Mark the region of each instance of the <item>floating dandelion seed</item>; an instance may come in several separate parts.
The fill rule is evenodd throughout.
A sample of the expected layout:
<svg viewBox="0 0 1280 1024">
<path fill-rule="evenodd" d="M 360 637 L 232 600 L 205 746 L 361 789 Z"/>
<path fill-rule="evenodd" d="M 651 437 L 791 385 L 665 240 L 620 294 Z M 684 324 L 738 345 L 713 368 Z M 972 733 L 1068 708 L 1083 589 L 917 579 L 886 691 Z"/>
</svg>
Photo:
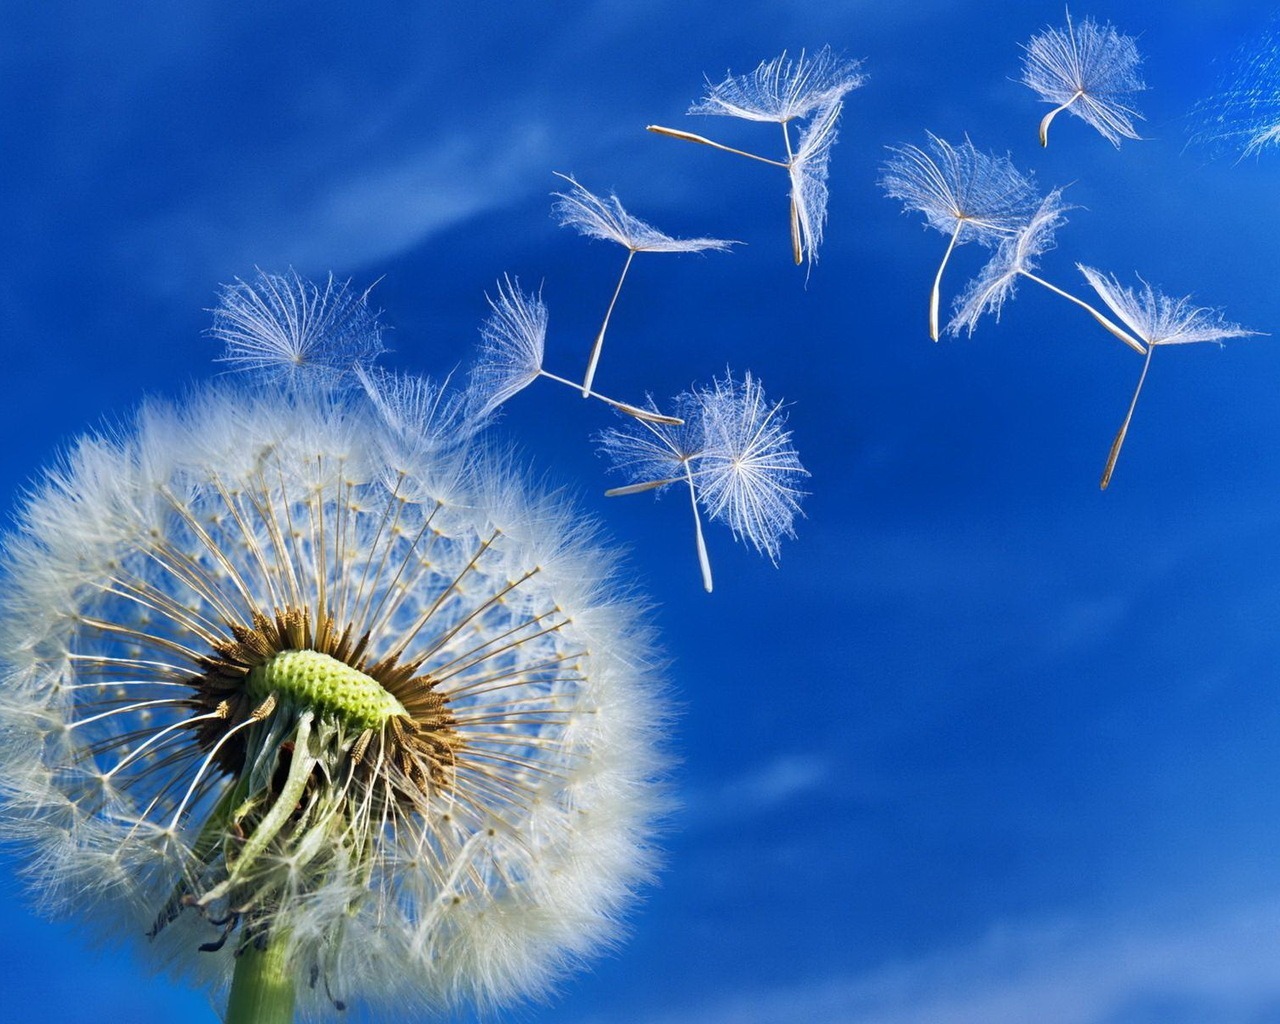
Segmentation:
<svg viewBox="0 0 1280 1024">
<path fill-rule="evenodd" d="M 589 237 L 616 242 L 632 252 L 694 252 L 706 250 L 725 251 L 736 242 L 711 238 L 678 239 L 667 235 L 628 213 L 613 193 L 606 200 L 596 196 L 571 177 L 557 172 L 558 176 L 569 182 L 573 190 L 567 193 L 554 193 L 558 200 L 553 209 L 559 218 L 561 226 L 569 226 Z"/>
<path fill-rule="evenodd" d="M 727 523 L 737 539 L 747 541 L 776 564 L 782 535 L 794 536 L 794 520 L 805 492 L 798 485 L 807 474 L 791 441 L 782 402 L 767 403 L 760 382 L 748 372 L 740 383 L 729 374 L 706 387 L 682 393 L 671 403 L 684 422 L 676 428 L 639 421 L 626 430 L 610 429 L 597 436 L 602 451 L 612 460 L 614 469 L 625 473 L 636 482 L 605 492 L 611 497 L 684 483 L 688 488 L 695 524 L 695 538 L 704 587 L 709 593 L 713 588 L 712 572 L 702 529 L 701 510 L 712 520 Z"/>
<path fill-rule="evenodd" d="M 626 212 L 615 194 L 606 200 L 594 195 L 570 176 L 557 174 L 571 185 L 571 192 L 554 194 L 558 199 L 553 208 L 561 225 L 572 227 L 585 236 L 617 242 L 629 251 L 600 329 L 593 346 L 582 385 L 582 395 L 589 398 L 609 321 L 634 256 L 639 252 L 671 252 L 727 251 L 736 242 L 711 238 L 678 239 L 665 234 Z"/>
<path fill-rule="evenodd" d="M 889 149 L 894 154 L 884 165 L 880 184 L 888 196 L 901 200 L 907 209 L 923 212 L 929 225 L 950 238 L 934 280 L 930 298 L 929 325 L 931 339 L 938 340 L 940 288 L 943 272 L 956 245 L 972 240 L 987 246 L 996 245 L 1025 228 L 1036 210 L 1037 196 L 1032 182 L 1014 167 L 1010 158 L 978 152 L 968 138 L 957 148 L 929 133 L 929 145 L 933 155 L 911 144 Z"/>
<path fill-rule="evenodd" d="M 777 564 L 781 535 L 794 537 L 794 520 L 804 493 L 797 485 L 807 475 L 791 442 L 782 402 L 766 403 L 761 383 L 748 372 L 740 383 L 728 375 L 700 393 L 707 442 L 700 457 L 700 493 L 711 519 L 725 521 L 738 539 L 747 541 Z"/>
<path fill-rule="evenodd" d="M 692 464 L 701 454 L 706 442 L 702 419 L 702 404 L 699 396 L 686 391 L 675 397 L 671 404 L 682 422 L 676 426 L 638 421 L 639 430 L 624 431 L 611 428 L 597 435 L 601 450 L 612 460 L 614 469 L 626 472 L 636 483 L 606 491 L 609 497 L 660 489 L 674 483 L 683 482 L 688 486 L 695 531 L 695 544 L 704 588 L 709 594 L 713 589 L 713 575 L 704 536 L 697 485 Z"/>
<path fill-rule="evenodd" d="M 1040 145 L 1047 146 L 1048 127 L 1056 115 L 1065 110 L 1083 119 L 1118 148 L 1122 138 L 1139 139 L 1131 119 L 1142 116 L 1123 101 L 1128 95 L 1146 89 L 1137 71 L 1141 60 L 1133 37 L 1122 35 L 1109 24 L 1101 27 L 1087 17 L 1077 26 L 1073 25 L 1068 10 L 1066 31 L 1051 27 L 1032 38 L 1025 48 L 1022 81 L 1045 101 L 1056 105 L 1039 123 Z"/>
<path fill-rule="evenodd" d="M 548 318 L 547 308 L 540 295 L 521 292 L 518 282 L 506 277 L 497 286 L 496 297 L 486 297 L 493 312 L 481 328 L 482 344 L 479 358 L 471 373 L 471 391 L 478 406 L 475 414 L 482 419 L 540 376 L 576 389 L 579 385 L 542 369 Z M 665 423 L 677 422 L 660 413 L 608 398 L 586 389 L 586 396 L 596 398 L 629 415 L 642 419 Z"/>
<path fill-rule="evenodd" d="M 0 780 L 7 837 L 23 842 L 32 879 L 47 904 L 100 919 L 110 937 L 150 935 L 156 959 L 220 992 L 230 985 L 228 1020 L 289 1021 L 294 1001 L 311 1017 L 353 1000 L 442 1012 L 470 999 L 488 1006 L 535 994 L 614 935 L 616 918 L 648 874 L 662 713 L 649 665 L 650 640 L 633 604 L 614 589 L 608 555 L 560 498 L 540 497 L 460 435 L 454 445 L 430 423 L 423 444 L 405 417 L 442 410 L 435 391 L 366 374 L 373 402 L 357 391 L 223 387 L 200 392 L 183 406 L 146 405 L 130 429 L 82 439 L 27 499 L 0 559 Z"/>
<path fill-rule="evenodd" d="M 956 336 L 965 328 L 971 336 L 981 316 L 990 311 L 998 318 L 1004 302 L 1012 296 L 1017 278 L 1025 277 L 1082 308 L 1107 330 L 1144 356 L 1147 348 L 1093 306 L 1035 274 L 1038 257 L 1053 247 L 1055 231 L 1066 222 L 1065 211 L 1070 208 L 1063 202 L 1061 189 L 1054 189 L 1044 199 L 1031 219 L 1017 234 L 1002 241 L 993 256 L 956 301 L 956 311 L 947 329 Z"/>
<path fill-rule="evenodd" d="M 1126 435 L 1156 347 L 1197 342 L 1219 342 L 1228 338 L 1255 335 L 1259 333 L 1225 321 L 1220 310 L 1191 305 L 1190 297 L 1170 298 L 1142 280 L 1140 289 L 1134 290 L 1122 287 L 1115 277 L 1078 264 L 1078 268 L 1102 300 L 1125 325 L 1147 345 L 1146 359 L 1124 420 L 1112 444 L 1100 483 L 1102 489 L 1107 489 Z"/>
<path fill-rule="evenodd" d="M 277 382 L 332 385 L 359 366 L 370 363 L 384 351 L 376 313 L 368 307 L 368 290 L 359 294 L 346 282 L 337 282 L 331 273 L 322 288 L 291 271 L 285 275 L 260 272 L 251 283 L 239 279 L 222 289 L 209 334 L 227 345 L 223 360 L 238 370 L 248 371 Z"/>
<path fill-rule="evenodd" d="M 762 122 L 777 122 L 782 128 L 786 160 L 775 160 L 716 142 L 703 136 L 657 125 L 646 126 L 652 132 L 701 144 L 788 170 L 791 182 L 790 219 L 794 263 L 815 262 L 826 214 L 827 191 L 825 184 L 828 162 L 845 94 L 865 83 L 860 61 L 839 58 L 825 45 L 813 58 L 807 58 L 803 51 L 797 61 L 788 60 L 786 54 L 762 63 L 749 75 L 729 76 L 717 86 L 709 83 L 706 96 L 688 109 L 690 115 L 724 115 Z M 814 117 L 793 150 L 788 122 L 808 116 Z"/>
</svg>

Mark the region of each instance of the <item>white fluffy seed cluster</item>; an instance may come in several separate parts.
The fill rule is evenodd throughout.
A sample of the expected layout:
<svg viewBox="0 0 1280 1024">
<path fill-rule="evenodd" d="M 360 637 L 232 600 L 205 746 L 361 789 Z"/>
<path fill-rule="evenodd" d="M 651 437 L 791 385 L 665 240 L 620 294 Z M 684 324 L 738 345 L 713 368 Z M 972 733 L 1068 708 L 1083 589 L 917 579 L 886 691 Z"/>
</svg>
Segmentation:
<svg viewBox="0 0 1280 1024">
<path fill-rule="evenodd" d="M 438 423 L 409 428 L 394 415 L 393 389 L 368 398 L 227 387 L 207 390 L 182 405 L 148 404 L 127 430 L 82 438 L 27 498 L 0 562 L 0 787 L 5 835 L 25 853 L 34 890 L 50 909 L 92 920 L 114 941 L 131 935 L 176 973 L 199 978 L 215 995 L 224 990 L 246 929 L 289 944 L 303 1015 L 321 1018 L 346 1001 L 408 1009 L 500 1004 L 537 994 L 615 935 L 618 917 L 652 868 L 649 839 L 660 804 L 662 706 L 652 670 L 653 645 L 634 599 L 619 591 L 610 556 L 560 499 L 534 493 L 520 475 L 463 443 L 444 452 Z M 448 714 L 449 761 L 435 774 L 414 773 L 409 756 L 288 695 L 239 721 L 195 692 L 215 647 L 235 641 L 231 627 L 283 609 L 302 610 L 317 624 L 327 615 L 367 641 L 366 663 L 393 657 L 427 681 Z M 283 809 L 255 808 L 243 793 L 290 793 Z M 251 751 L 235 769 L 236 743 Z"/>
</svg>

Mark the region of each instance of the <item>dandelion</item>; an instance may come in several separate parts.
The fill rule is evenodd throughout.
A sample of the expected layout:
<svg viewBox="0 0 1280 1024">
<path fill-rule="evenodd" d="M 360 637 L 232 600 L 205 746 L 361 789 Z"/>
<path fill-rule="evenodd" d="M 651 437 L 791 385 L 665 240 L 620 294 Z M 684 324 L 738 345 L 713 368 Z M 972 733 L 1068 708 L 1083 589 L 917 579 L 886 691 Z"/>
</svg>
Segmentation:
<svg viewBox="0 0 1280 1024">
<path fill-rule="evenodd" d="M 1086 279 L 1107 306 L 1147 347 L 1144 364 L 1124 420 L 1112 444 L 1100 483 L 1102 489 L 1107 489 L 1126 435 L 1156 347 L 1197 342 L 1221 342 L 1225 339 L 1253 335 L 1258 333 L 1225 321 L 1221 311 L 1192 305 L 1189 297 L 1171 299 L 1143 280 L 1138 290 L 1124 288 L 1114 276 L 1103 274 L 1091 268 L 1076 264 Z"/>
<path fill-rule="evenodd" d="M 687 111 L 692 115 L 723 115 L 761 122 L 777 122 L 782 128 L 786 160 L 776 160 L 719 143 L 700 135 L 657 125 L 646 126 L 652 132 L 700 144 L 786 169 L 791 182 L 790 217 L 793 257 L 797 266 L 807 259 L 812 267 L 826 217 L 827 192 L 825 185 L 830 149 L 834 142 L 844 95 L 865 83 L 860 61 L 837 57 L 826 45 L 810 59 L 802 52 L 798 60 L 789 60 L 785 53 L 761 64 L 750 74 L 728 77 L 717 85 L 708 84 L 707 94 Z M 789 122 L 804 117 L 813 117 L 793 150 Z"/>
<path fill-rule="evenodd" d="M 571 189 L 568 193 L 554 193 L 558 200 L 553 208 L 562 226 L 569 226 L 589 237 L 616 242 L 627 249 L 627 256 L 600 329 L 593 346 L 582 385 L 582 397 L 589 397 L 609 321 L 632 261 L 637 252 L 673 252 L 726 251 L 736 242 L 711 238 L 678 239 L 667 235 L 629 214 L 613 193 L 605 200 L 591 193 L 570 176 L 557 175 L 570 183 Z"/>
<path fill-rule="evenodd" d="M 1059 112 L 1066 110 L 1086 121 L 1118 148 L 1122 138 L 1139 139 L 1131 120 L 1142 116 L 1123 101 L 1128 95 L 1146 89 L 1137 71 L 1141 60 L 1134 38 L 1121 34 L 1109 24 L 1100 27 L 1089 17 L 1074 27 L 1068 10 L 1066 31 L 1051 27 L 1032 38 L 1025 48 L 1022 81 L 1045 101 L 1056 105 L 1039 123 L 1040 144 L 1046 147 L 1049 125 Z"/>
<path fill-rule="evenodd" d="M 748 373 L 738 382 L 729 374 L 706 387 L 682 393 L 671 403 L 683 422 L 676 427 L 639 421 L 626 430 L 610 429 L 599 434 L 600 447 L 618 471 L 626 473 L 635 482 L 606 492 L 607 496 L 620 496 L 682 483 L 687 486 L 694 518 L 696 546 L 704 588 L 711 593 L 713 578 L 702 526 L 702 511 L 710 520 L 727 522 L 736 539 L 747 541 L 777 564 L 781 536 L 794 536 L 794 521 L 804 494 L 798 485 L 807 474 L 792 443 L 782 402 L 767 403 L 760 382 Z"/>
<path fill-rule="evenodd" d="M 223 287 L 209 334 L 227 345 L 222 361 L 279 383 L 333 385 L 357 367 L 371 363 L 384 351 L 376 312 L 368 308 L 368 290 L 359 294 L 346 282 L 337 282 L 331 273 L 322 288 L 291 271 L 285 275 L 260 272 L 251 283 L 240 279 Z"/>
<path fill-rule="evenodd" d="M 416 438 L 404 414 L 442 409 L 432 390 L 367 376 L 379 399 L 350 390 L 225 386 L 203 390 L 183 405 L 147 404 L 128 428 L 83 438 L 28 496 L 0 558 L 0 780 L 6 836 L 23 844 L 32 881 L 46 905 L 96 921 L 108 937 L 138 936 L 161 963 L 229 997 L 227 1021 L 279 1024 L 298 1012 L 321 1017 L 351 1001 L 444 1013 L 469 1000 L 488 1007 L 544 992 L 559 975 L 616 935 L 616 919 L 648 874 L 662 713 L 649 663 L 650 639 L 633 601 L 617 592 L 609 556 L 559 497 L 541 496 L 461 434 L 454 445 L 431 423 Z"/>
<path fill-rule="evenodd" d="M 1025 277 L 1082 308 L 1107 330 L 1144 356 L 1147 348 L 1093 306 L 1035 274 L 1038 258 L 1054 246 L 1054 234 L 1066 221 L 1065 210 L 1070 208 L 1063 202 L 1061 189 L 1054 189 L 1046 196 L 1029 222 L 1017 234 L 1002 241 L 991 259 L 957 300 L 955 313 L 948 329 L 955 336 L 965 327 L 972 334 L 980 317 L 986 312 L 993 312 L 998 319 L 1004 302 L 1012 296 L 1018 276 Z"/>
<path fill-rule="evenodd" d="M 933 155 L 912 144 L 889 148 L 893 155 L 882 168 L 881 186 L 888 196 L 901 200 L 906 209 L 924 213 L 927 224 L 950 238 L 934 280 L 930 298 L 929 325 L 931 339 L 938 341 L 940 288 L 944 270 L 956 245 L 972 240 L 989 247 L 997 244 L 1021 231 L 1035 213 L 1037 199 L 1033 183 L 1014 167 L 1010 158 L 979 152 L 967 137 L 958 148 L 929 133 L 929 145 Z"/>
<path fill-rule="evenodd" d="M 548 320 L 548 310 L 540 295 L 522 292 L 517 281 L 505 277 L 498 283 L 496 297 L 486 297 L 492 312 L 481 328 L 482 342 L 480 357 L 471 374 L 471 392 L 478 405 L 476 414 L 480 419 L 488 416 L 501 404 L 539 378 L 543 377 L 576 389 L 579 385 L 542 369 Z M 585 390 L 586 396 L 596 398 L 629 415 L 662 423 L 672 423 L 677 421 L 658 412 L 608 398 L 593 391 Z"/>
</svg>

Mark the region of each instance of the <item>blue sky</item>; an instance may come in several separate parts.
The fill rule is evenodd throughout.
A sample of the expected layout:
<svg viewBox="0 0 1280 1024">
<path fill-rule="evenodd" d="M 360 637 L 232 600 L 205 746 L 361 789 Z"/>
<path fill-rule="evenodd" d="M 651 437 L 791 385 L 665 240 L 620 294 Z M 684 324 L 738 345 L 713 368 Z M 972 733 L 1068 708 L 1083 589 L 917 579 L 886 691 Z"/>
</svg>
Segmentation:
<svg viewBox="0 0 1280 1024">
<path fill-rule="evenodd" d="M 495 279 L 508 272 L 542 288 L 552 316 L 547 368 L 575 375 L 621 268 L 622 250 L 555 227 L 549 204 L 561 170 L 670 233 L 741 239 L 733 254 L 639 257 L 616 309 L 597 383 L 620 398 L 669 395 L 731 367 L 751 370 L 786 400 L 813 494 L 776 570 L 716 528 L 708 532 L 718 589 L 703 595 L 682 501 L 601 497 L 611 483 L 588 438 L 611 419 L 562 389 L 535 386 L 512 400 L 497 431 L 607 523 L 656 605 L 681 713 L 673 740 L 678 798 L 661 881 L 634 914 L 629 942 L 519 1021 L 742 1024 L 790 1019 L 853 1024 L 1205 1024 L 1280 1021 L 1280 798 L 1276 708 L 1280 353 L 1272 336 L 1160 352 L 1109 492 L 1096 483 L 1142 362 L 1076 309 L 1030 285 L 970 339 L 928 341 L 927 290 L 946 242 L 876 186 L 886 147 L 936 135 L 1004 154 L 1075 205 L 1042 274 L 1083 296 L 1076 261 L 1188 295 L 1258 332 L 1280 333 L 1278 153 L 1238 161 L 1187 147 L 1193 103 L 1213 92 L 1235 49 L 1268 27 L 1265 4 L 1117 1 L 1072 8 L 1138 36 L 1149 91 L 1137 97 L 1144 138 L 1115 149 L 1078 119 L 1060 116 L 1043 151 L 1034 132 L 1046 108 L 1018 80 L 1022 42 L 1064 17 L 1058 0 L 835 2 L 464 4 L 75 4 L 18 0 L 0 12 L 0 354 L 9 386 L 0 409 L 0 488 L 13 495 L 81 429 L 125 416 L 144 394 L 174 395 L 217 372 L 205 330 L 219 284 L 260 267 L 375 281 L 397 367 L 438 374 L 468 363 Z M 683 116 L 704 85 L 779 54 L 827 45 L 866 62 L 867 84 L 848 98 L 831 168 L 828 237 L 809 279 L 789 258 L 782 172 L 643 132 L 653 121 L 703 132 L 750 149 L 776 143 L 767 126 Z M 142 973 L 127 952 L 87 950 L 72 921 L 45 923 L 16 883 L 0 895 L 6 1002 L 63 1022 L 215 1020 L 202 995 Z M 959 247 L 943 284 L 947 303 L 986 254 Z"/>
</svg>

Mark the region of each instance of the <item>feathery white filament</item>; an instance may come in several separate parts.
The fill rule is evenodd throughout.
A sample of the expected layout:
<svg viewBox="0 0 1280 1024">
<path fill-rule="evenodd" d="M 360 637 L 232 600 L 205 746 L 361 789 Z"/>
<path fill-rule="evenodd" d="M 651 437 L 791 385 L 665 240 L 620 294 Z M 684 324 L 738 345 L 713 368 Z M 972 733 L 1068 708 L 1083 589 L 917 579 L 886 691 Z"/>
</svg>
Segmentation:
<svg viewBox="0 0 1280 1024">
<path fill-rule="evenodd" d="M 758 121 L 786 122 L 838 103 L 846 93 L 861 86 L 865 80 L 860 61 L 837 57 L 829 46 L 825 46 L 810 58 L 802 51 L 797 60 L 790 60 L 785 52 L 771 60 L 761 62 L 751 73 L 735 76 L 730 73 L 720 84 L 708 86 L 707 94 L 690 108 L 689 114 L 722 115 Z"/>
<path fill-rule="evenodd" d="M 337 282 L 331 273 L 322 288 L 291 271 L 286 275 L 260 273 L 251 283 L 239 279 L 223 288 L 209 334 L 225 343 L 227 353 L 221 358 L 236 369 L 284 383 L 334 385 L 361 365 L 369 363 L 383 351 L 377 315 L 368 305 L 368 292 L 356 293 L 347 282 Z"/>
</svg>

